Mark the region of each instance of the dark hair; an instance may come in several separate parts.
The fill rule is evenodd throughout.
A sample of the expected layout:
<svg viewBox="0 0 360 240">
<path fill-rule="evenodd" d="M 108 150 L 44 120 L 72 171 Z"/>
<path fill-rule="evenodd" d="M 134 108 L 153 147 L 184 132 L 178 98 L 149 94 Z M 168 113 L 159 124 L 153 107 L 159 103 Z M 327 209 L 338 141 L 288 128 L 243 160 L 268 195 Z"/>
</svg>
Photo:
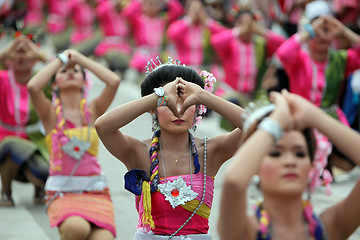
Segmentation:
<svg viewBox="0 0 360 240">
<path fill-rule="evenodd" d="M 150 73 L 146 77 L 141 84 L 141 95 L 144 96 L 148 95 L 154 92 L 153 89 L 164 85 L 175 80 L 178 76 L 185 80 L 189 82 L 195 83 L 204 88 L 204 83 L 202 78 L 196 71 L 191 68 L 181 65 L 163 65 Z"/>
<path fill-rule="evenodd" d="M 314 159 L 316 148 L 316 140 L 314 135 L 313 130 L 312 128 L 307 128 L 303 130 L 302 133 L 305 139 L 307 146 L 307 147 L 311 162 L 312 163 Z"/>
<path fill-rule="evenodd" d="M 242 15 L 247 14 L 251 15 L 251 16 L 253 20 L 256 20 L 256 18 L 254 14 L 251 10 L 245 9 L 239 11 L 235 14 L 234 19 L 235 23 Z"/>
</svg>

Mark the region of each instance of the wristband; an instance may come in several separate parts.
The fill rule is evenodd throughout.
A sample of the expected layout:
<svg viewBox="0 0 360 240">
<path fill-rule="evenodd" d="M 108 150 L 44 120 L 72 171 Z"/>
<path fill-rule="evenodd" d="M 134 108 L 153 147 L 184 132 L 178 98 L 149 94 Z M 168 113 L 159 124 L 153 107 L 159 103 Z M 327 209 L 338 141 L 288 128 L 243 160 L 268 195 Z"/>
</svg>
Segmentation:
<svg viewBox="0 0 360 240">
<path fill-rule="evenodd" d="M 258 126 L 257 128 L 265 131 L 271 135 L 274 138 L 275 142 L 276 142 L 283 137 L 283 130 L 279 123 L 268 117 L 266 117 Z"/>
<path fill-rule="evenodd" d="M 164 91 L 163 87 L 157 87 L 159 88 L 154 88 L 154 91 L 157 96 L 162 97 L 165 95 L 165 91 Z"/>
<path fill-rule="evenodd" d="M 314 38 L 316 36 L 313 26 L 310 24 L 305 24 L 304 26 L 304 30 L 308 32 L 310 37 L 310 38 Z"/>
<path fill-rule="evenodd" d="M 154 90 L 155 94 L 160 98 L 157 101 L 157 107 L 166 106 L 167 104 L 167 100 L 169 99 L 165 96 L 165 92 L 163 88 L 164 87 L 157 87 L 159 88 L 154 88 Z"/>
<path fill-rule="evenodd" d="M 167 100 L 169 99 L 165 96 L 161 97 L 157 100 L 157 108 L 161 107 L 162 106 L 166 106 L 167 104 Z"/>
<path fill-rule="evenodd" d="M 67 65 L 68 61 L 68 55 L 64 53 L 61 53 L 57 55 L 57 58 L 61 60 L 60 61 L 64 64 L 62 65 Z"/>
</svg>

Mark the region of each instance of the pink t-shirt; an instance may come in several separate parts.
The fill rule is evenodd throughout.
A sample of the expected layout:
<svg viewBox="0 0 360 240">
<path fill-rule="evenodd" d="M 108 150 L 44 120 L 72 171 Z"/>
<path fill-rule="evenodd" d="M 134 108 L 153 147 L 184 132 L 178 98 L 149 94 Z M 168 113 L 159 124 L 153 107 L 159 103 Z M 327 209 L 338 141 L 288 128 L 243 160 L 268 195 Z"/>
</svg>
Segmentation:
<svg viewBox="0 0 360 240">
<path fill-rule="evenodd" d="M 86 1 L 82 0 L 71 0 L 69 3 L 69 7 L 71 12 L 72 20 L 74 25 L 74 29 L 71 35 L 71 36 L 70 40 L 71 44 L 76 44 L 89 39 L 93 36 L 94 32 L 93 25 L 94 27 L 94 17 L 95 15 L 94 10 Z"/>
</svg>

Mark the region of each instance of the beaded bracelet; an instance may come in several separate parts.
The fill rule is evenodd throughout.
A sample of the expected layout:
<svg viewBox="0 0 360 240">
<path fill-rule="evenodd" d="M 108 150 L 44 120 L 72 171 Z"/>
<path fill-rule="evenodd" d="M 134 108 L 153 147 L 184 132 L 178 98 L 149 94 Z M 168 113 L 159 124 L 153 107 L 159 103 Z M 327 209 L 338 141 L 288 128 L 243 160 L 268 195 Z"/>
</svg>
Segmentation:
<svg viewBox="0 0 360 240">
<path fill-rule="evenodd" d="M 310 24 L 305 24 L 304 26 L 304 30 L 306 30 L 309 34 L 310 38 L 314 38 L 316 36 L 313 26 Z"/>
<path fill-rule="evenodd" d="M 165 96 L 161 97 L 160 96 L 158 100 L 157 101 L 157 108 L 161 107 L 162 106 L 166 106 L 167 104 L 167 100 L 169 99 Z"/>
<path fill-rule="evenodd" d="M 56 56 L 63 64 L 63 65 L 67 65 L 69 58 L 68 60 L 68 55 L 64 53 L 61 53 Z"/>
<path fill-rule="evenodd" d="M 257 128 L 265 131 L 271 135 L 274 138 L 275 142 L 276 142 L 283 137 L 284 133 L 283 134 L 283 130 L 279 123 L 268 117 L 266 117 L 258 126 Z"/>
</svg>

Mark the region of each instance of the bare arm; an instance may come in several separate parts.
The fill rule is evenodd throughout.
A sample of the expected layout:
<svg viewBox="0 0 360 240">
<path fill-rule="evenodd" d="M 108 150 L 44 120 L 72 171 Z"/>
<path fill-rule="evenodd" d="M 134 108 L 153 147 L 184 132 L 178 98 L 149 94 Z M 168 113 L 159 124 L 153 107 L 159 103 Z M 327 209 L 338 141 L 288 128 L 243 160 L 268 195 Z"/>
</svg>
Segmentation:
<svg viewBox="0 0 360 240">
<path fill-rule="evenodd" d="M 104 89 L 97 98 L 94 99 L 90 104 L 90 108 L 93 110 L 94 118 L 96 118 L 103 114 L 109 106 L 114 98 L 118 88 L 120 81 L 120 79 L 118 75 L 106 67 L 101 64 L 96 62 L 80 53 L 76 51 L 72 50 L 68 50 L 63 53 L 69 54 L 69 61 L 71 61 L 78 64 L 82 67 L 87 69 L 93 73 L 102 81 L 106 84 Z"/>
<path fill-rule="evenodd" d="M 62 65 L 61 59 L 56 58 L 48 64 L 43 68 L 35 75 L 31 79 L 27 85 L 27 88 L 37 113 L 45 129 L 46 133 L 50 132 L 54 127 L 56 123 L 56 116 L 54 108 L 51 101 L 46 97 L 42 90 L 49 82 L 51 78 L 55 75 L 56 72 Z"/>
<path fill-rule="evenodd" d="M 137 153 L 142 150 L 141 149 L 145 145 L 140 141 L 122 133 L 120 129 L 144 113 L 153 111 L 157 106 L 158 96 L 154 93 L 152 93 L 139 99 L 126 103 L 107 112 L 98 118 L 95 123 L 95 127 L 101 140 L 109 152 L 125 164 L 128 169 L 140 168 L 141 160 Z M 165 93 L 168 98 L 168 105 L 175 113 L 175 101 L 176 97 L 172 94 L 176 94 L 175 81 L 164 86 Z"/>
<path fill-rule="evenodd" d="M 287 93 L 285 95 L 288 101 L 296 123 L 298 128 L 302 128 L 305 126 L 309 126 L 317 129 L 328 137 L 330 141 L 334 144 L 347 156 L 356 164 L 360 166 L 360 135 L 350 128 L 342 124 L 338 121 L 334 119 L 318 108 L 299 96 Z M 330 236 L 334 236 L 334 239 L 347 239 L 356 229 L 360 223 L 360 205 L 358 204 L 360 201 L 360 181 L 359 179 L 347 198 L 327 209 L 320 215 Z"/>
<path fill-rule="evenodd" d="M 360 208 L 359 204 L 360 200 L 360 180 L 358 180 L 355 186 L 347 197 L 342 201 L 325 211 L 323 217 L 324 222 L 332 233 L 329 233 L 330 236 L 338 236 L 342 239 L 346 239 L 360 226 Z M 313 127 L 317 128 L 321 132 L 328 136 L 331 142 L 336 145 L 339 149 L 355 163 L 360 166 L 360 135 L 353 130 L 327 115 L 325 112 L 320 112 L 313 122 Z"/>
<path fill-rule="evenodd" d="M 257 173 L 263 158 L 268 152 L 274 141 L 272 136 L 264 130 L 260 129 L 255 131 L 243 145 L 239 149 L 234 156 L 233 160 L 226 170 L 223 185 L 223 189 L 220 206 L 220 213 L 218 225 L 218 228 L 221 239 L 255 239 L 256 227 L 257 227 L 247 214 L 247 200 L 246 191 L 252 177 Z M 290 113 L 286 103 L 278 93 L 271 93 L 274 99 L 277 107 L 275 111 L 269 117 L 285 128 L 289 123 L 290 116 L 289 118 Z"/>
<path fill-rule="evenodd" d="M 203 89 L 195 84 L 180 80 L 178 85 L 181 89 L 180 98 L 184 99 L 184 103 L 182 107 L 182 111 L 184 111 L 190 106 L 196 104 L 200 104 L 204 105 L 209 108 L 221 115 L 227 120 L 234 126 L 238 128 L 229 133 L 220 135 L 213 138 L 209 140 L 209 151 L 214 168 L 217 171 L 224 162 L 233 156 L 233 155 L 240 145 L 240 139 L 242 135 L 242 115 L 245 111 L 241 107 L 215 95 Z"/>
</svg>

